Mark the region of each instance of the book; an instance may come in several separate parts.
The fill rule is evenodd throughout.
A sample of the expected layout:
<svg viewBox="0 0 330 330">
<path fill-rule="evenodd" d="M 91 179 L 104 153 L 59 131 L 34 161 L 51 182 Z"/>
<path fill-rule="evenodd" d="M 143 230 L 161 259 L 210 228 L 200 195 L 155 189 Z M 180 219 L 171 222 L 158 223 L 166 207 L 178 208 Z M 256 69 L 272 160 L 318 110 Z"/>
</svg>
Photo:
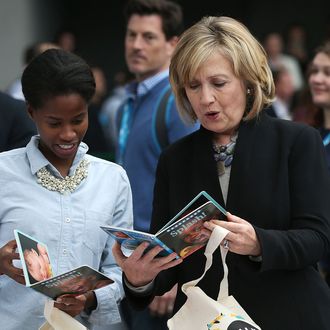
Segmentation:
<svg viewBox="0 0 330 330">
<path fill-rule="evenodd" d="M 124 251 L 131 252 L 144 241 L 150 242 L 146 252 L 158 245 L 164 249 L 157 256 L 166 256 L 176 251 L 178 258 L 186 258 L 194 252 L 206 245 L 209 237 L 202 232 L 203 222 L 215 219 L 226 220 L 226 210 L 221 206 L 205 191 L 202 191 L 195 197 L 177 214 L 163 227 L 155 234 L 152 234 L 134 230 L 112 226 L 100 226 L 103 230 L 114 238 L 121 246 Z"/>
<path fill-rule="evenodd" d="M 79 295 L 91 290 L 113 283 L 113 280 L 89 266 L 83 265 L 62 274 L 54 276 L 47 245 L 44 243 L 20 231 L 15 229 L 14 233 L 24 275 L 26 286 L 31 288 L 55 300 L 59 296 L 65 294 L 72 294 Z"/>
</svg>

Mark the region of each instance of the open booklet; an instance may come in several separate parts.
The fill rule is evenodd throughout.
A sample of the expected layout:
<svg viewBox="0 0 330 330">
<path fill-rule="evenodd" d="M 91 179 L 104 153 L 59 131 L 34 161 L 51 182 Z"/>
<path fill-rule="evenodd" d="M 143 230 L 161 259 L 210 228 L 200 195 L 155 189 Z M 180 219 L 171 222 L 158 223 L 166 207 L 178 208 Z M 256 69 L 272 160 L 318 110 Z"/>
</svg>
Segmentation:
<svg viewBox="0 0 330 330">
<path fill-rule="evenodd" d="M 208 236 L 204 235 L 202 231 L 204 221 L 205 222 L 213 219 L 226 220 L 226 210 L 222 207 L 206 192 L 202 191 L 162 228 L 154 235 L 149 233 L 111 226 L 101 226 L 101 228 L 115 239 L 126 250 L 133 250 L 144 241 L 151 243 L 146 251 L 158 245 L 164 248 L 158 256 L 165 256 L 173 252 L 177 253 L 179 257 L 184 258 L 206 245 L 208 240 Z"/>
<path fill-rule="evenodd" d="M 32 237 L 18 230 L 14 230 L 16 240 L 25 280 L 27 286 L 55 300 L 59 296 L 65 294 L 74 294 L 79 295 L 91 290 L 93 290 L 112 283 L 113 281 L 98 271 L 86 265 L 81 266 L 72 270 L 56 276 L 53 275 L 52 268 L 47 246 L 43 243 Z"/>
</svg>

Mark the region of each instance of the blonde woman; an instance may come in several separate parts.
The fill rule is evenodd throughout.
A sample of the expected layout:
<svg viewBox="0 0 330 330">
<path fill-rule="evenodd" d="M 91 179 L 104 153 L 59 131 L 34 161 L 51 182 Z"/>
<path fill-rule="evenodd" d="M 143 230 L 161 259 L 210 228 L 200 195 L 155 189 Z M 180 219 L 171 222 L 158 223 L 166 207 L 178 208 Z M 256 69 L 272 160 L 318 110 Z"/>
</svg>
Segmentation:
<svg viewBox="0 0 330 330">
<path fill-rule="evenodd" d="M 286 330 L 329 329 L 330 319 L 330 291 L 316 269 L 317 263 L 330 246 L 330 180 L 326 165 L 320 133 L 308 126 L 270 117 L 263 111 L 274 99 L 274 84 L 263 48 L 243 24 L 229 17 L 205 17 L 186 31 L 180 40 L 172 58 L 170 69 L 170 79 L 180 113 L 187 120 L 194 121 L 198 119 L 201 124 L 200 130 L 180 140 L 163 153 L 158 164 L 153 206 L 152 231 L 159 229 L 201 190 L 205 190 L 228 210 L 227 221 L 214 220 L 205 224 L 205 229 L 211 230 L 218 225 L 230 231 L 222 244 L 229 249 L 227 260 L 229 271 L 229 290 L 251 317 L 264 330 Z M 162 294 L 178 283 L 179 287 L 184 283 L 199 277 L 204 269 L 205 261 L 202 248 L 183 261 L 174 259 L 174 255 L 162 258 L 154 258 L 160 250 L 156 247 L 144 256 L 145 242 L 128 258 L 124 257 L 118 246 L 114 246 L 114 256 L 125 274 L 126 293 L 131 302 L 141 308 L 154 296 Z M 218 250 L 213 258 L 220 263 L 213 265 L 199 285 L 206 294 L 216 300 L 223 273 Z M 184 304 L 186 297 L 179 289 L 174 308 L 174 313 Z"/>
</svg>

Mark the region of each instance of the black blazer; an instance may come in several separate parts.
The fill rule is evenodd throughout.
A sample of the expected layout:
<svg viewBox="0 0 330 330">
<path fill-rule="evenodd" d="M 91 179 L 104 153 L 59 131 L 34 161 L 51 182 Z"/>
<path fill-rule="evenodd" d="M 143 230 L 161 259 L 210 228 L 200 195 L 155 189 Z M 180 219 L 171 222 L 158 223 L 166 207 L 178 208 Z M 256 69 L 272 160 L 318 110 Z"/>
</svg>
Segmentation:
<svg viewBox="0 0 330 330">
<path fill-rule="evenodd" d="M 210 132 L 202 128 L 198 131 L 182 139 L 163 152 L 159 161 L 154 194 L 153 214 L 151 231 L 155 232 L 160 228 L 200 191 L 205 190 L 230 212 L 252 223 L 256 231 L 262 247 L 262 263 L 253 262 L 247 257 L 228 252 L 227 261 L 229 269 L 229 290 L 247 312 L 263 330 L 330 329 L 330 290 L 317 272 L 316 263 L 330 247 L 330 180 L 319 133 L 314 129 L 305 125 L 272 118 L 264 114 L 258 120 L 241 123 L 233 161 L 226 206 L 224 203 L 212 151 Z M 185 259 L 181 265 L 163 272 L 157 277 L 154 294 L 161 295 L 178 282 L 179 286 L 174 312 L 180 308 L 186 299 L 180 288 L 182 284 L 200 276 L 205 265 L 204 248 Z M 223 274 L 221 264 L 213 261 L 213 265 L 199 285 L 208 295 L 216 299 Z M 127 295 L 132 302 L 140 307 L 147 303 L 149 297 L 136 299 L 126 287 Z M 219 260 L 220 256 L 217 250 L 213 260 Z"/>
</svg>

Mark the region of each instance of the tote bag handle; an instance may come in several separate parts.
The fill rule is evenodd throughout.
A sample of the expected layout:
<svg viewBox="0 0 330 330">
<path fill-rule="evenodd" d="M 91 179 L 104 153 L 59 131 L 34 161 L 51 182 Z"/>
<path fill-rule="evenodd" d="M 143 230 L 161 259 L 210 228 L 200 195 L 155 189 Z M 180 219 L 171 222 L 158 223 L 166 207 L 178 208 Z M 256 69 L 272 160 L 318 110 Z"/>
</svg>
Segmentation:
<svg viewBox="0 0 330 330">
<path fill-rule="evenodd" d="M 188 288 L 196 286 L 203 278 L 206 273 L 211 266 L 213 261 L 213 254 L 216 249 L 220 247 L 221 256 L 224 274 L 223 280 L 221 281 L 220 286 L 219 292 L 217 300 L 219 301 L 224 298 L 228 297 L 228 269 L 227 265 L 225 261 L 228 249 L 223 248 L 220 244 L 229 232 L 228 230 L 217 225 L 213 230 L 206 247 L 204 254 L 206 258 L 206 262 L 204 271 L 202 275 L 197 279 L 188 282 L 182 285 L 182 291 L 186 294 Z"/>
</svg>

